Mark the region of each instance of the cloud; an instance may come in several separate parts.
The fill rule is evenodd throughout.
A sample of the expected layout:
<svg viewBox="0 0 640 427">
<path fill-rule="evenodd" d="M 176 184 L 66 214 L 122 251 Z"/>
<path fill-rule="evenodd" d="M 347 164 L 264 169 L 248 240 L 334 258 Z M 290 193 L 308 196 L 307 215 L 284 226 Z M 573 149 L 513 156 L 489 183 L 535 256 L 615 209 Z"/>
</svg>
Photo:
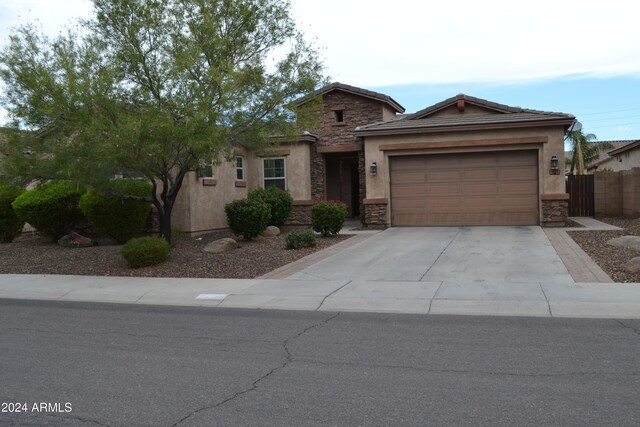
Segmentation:
<svg viewBox="0 0 640 427">
<path fill-rule="evenodd" d="M 444 2 L 433 3 L 420 0 L 407 0 L 390 7 L 388 2 L 351 0 L 324 0 L 322 8 L 305 0 L 294 0 L 293 12 L 302 30 L 317 40 L 323 51 L 329 71 L 334 78 L 358 85 L 388 85 L 414 83 L 494 82 L 540 79 L 579 74 L 607 77 L 640 73 L 640 45 L 629 34 L 629 28 L 636 28 L 636 18 L 640 13 L 640 4 L 632 1 L 603 2 L 586 5 L 582 2 L 541 0 L 534 2 L 517 2 L 500 0 Z"/>
</svg>

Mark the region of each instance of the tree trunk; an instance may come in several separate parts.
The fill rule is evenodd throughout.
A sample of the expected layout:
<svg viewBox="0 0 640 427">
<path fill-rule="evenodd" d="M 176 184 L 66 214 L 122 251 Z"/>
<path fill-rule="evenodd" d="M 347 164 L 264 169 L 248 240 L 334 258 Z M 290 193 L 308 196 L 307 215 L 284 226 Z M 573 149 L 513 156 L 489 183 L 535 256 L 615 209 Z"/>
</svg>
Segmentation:
<svg viewBox="0 0 640 427">
<path fill-rule="evenodd" d="M 576 141 L 576 158 L 578 173 L 580 175 L 584 175 L 585 172 L 584 167 L 584 160 L 582 151 L 581 142 L 580 141 Z"/>
<path fill-rule="evenodd" d="M 164 238 L 171 245 L 172 226 L 171 228 L 171 214 L 173 206 L 173 202 L 165 198 L 164 205 L 162 211 L 159 211 L 160 232 L 160 236 Z"/>
</svg>

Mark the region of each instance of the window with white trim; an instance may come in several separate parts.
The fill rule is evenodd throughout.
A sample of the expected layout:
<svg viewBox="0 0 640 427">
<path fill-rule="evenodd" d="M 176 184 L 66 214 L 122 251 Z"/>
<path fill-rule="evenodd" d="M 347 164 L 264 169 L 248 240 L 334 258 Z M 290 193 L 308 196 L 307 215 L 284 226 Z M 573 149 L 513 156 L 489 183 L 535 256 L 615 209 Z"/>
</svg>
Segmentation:
<svg viewBox="0 0 640 427">
<path fill-rule="evenodd" d="M 245 180 L 245 172 L 244 167 L 245 163 L 244 161 L 244 157 L 238 156 L 236 158 L 236 180 L 241 180 L 239 181 Z"/>
<path fill-rule="evenodd" d="M 263 183 L 264 187 L 275 186 L 283 190 L 286 190 L 286 171 L 285 158 L 263 158 Z"/>
</svg>

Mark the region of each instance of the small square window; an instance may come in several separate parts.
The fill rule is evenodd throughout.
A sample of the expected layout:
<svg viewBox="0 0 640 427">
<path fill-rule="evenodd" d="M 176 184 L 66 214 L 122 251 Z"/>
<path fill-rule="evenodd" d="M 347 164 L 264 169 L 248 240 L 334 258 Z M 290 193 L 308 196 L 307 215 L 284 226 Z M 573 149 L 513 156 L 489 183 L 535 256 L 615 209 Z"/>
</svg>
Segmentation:
<svg viewBox="0 0 640 427">
<path fill-rule="evenodd" d="M 344 122 L 344 111 L 342 110 L 336 110 L 334 111 L 336 122 L 340 122 L 338 123 Z"/>
<path fill-rule="evenodd" d="M 236 158 L 236 180 L 240 180 L 241 181 L 245 179 L 244 174 L 244 158 L 239 156 L 237 157 Z"/>
<path fill-rule="evenodd" d="M 213 163 L 208 163 L 205 161 L 201 160 L 199 163 L 198 168 L 198 177 L 201 178 L 215 178 L 214 175 L 215 170 L 214 169 Z"/>
</svg>

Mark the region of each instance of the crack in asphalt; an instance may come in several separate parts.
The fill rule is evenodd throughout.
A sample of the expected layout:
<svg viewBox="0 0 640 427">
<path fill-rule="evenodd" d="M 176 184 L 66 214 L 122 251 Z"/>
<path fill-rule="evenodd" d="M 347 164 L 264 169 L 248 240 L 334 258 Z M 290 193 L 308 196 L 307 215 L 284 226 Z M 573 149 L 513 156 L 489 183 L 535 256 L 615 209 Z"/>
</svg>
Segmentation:
<svg viewBox="0 0 640 427">
<path fill-rule="evenodd" d="M 197 414 L 204 411 L 218 408 L 248 393 L 257 389 L 259 383 L 281 370 L 293 361 L 293 357 L 288 347 L 289 343 L 297 339 L 311 330 L 327 324 L 342 313 L 338 312 L 322 321 L 314 324 L 304 329 L 295 335 L 282 341 L 283 350 L 285 351 L 286 355 L 284 362 L 278 366 L 275 367 L 268 372 L 257 379 L 246 389 L 236 392 L 231 396 L 215 404 L 197 409 L 191 412 L 170 426 L 175 427 Z"/>
<path fill-rule="evenodd" d="M 624 323 L 622 320 L 616 319 L 614 320 L 623 327 L 627 329 L 628 329 L 632 330 L 635 334 L 640 336 L 640 330 L 637 329 Z"/>
<path fill-rule="evenodd" d="M 539 377 L 544 378 L 578 376 L 601 375 L 624 376 L 640 376 L 640 372 L 606 372 L 590 371 L 557 373 L 526 373 L 504 372 L 458 369 L 437 369 L 418 367 L 407 365 L 377 364 L 373 364 L 350 362 L 329 362 L 317 361 L 309 359 L 296 359 L 296 362 L 300 362 L 324 366 L 354 366 L 368 368 L 400 369 L 431 373 L 473 374 L 477 374 L 494 376 L 515 377 Z"/>
</svg>

